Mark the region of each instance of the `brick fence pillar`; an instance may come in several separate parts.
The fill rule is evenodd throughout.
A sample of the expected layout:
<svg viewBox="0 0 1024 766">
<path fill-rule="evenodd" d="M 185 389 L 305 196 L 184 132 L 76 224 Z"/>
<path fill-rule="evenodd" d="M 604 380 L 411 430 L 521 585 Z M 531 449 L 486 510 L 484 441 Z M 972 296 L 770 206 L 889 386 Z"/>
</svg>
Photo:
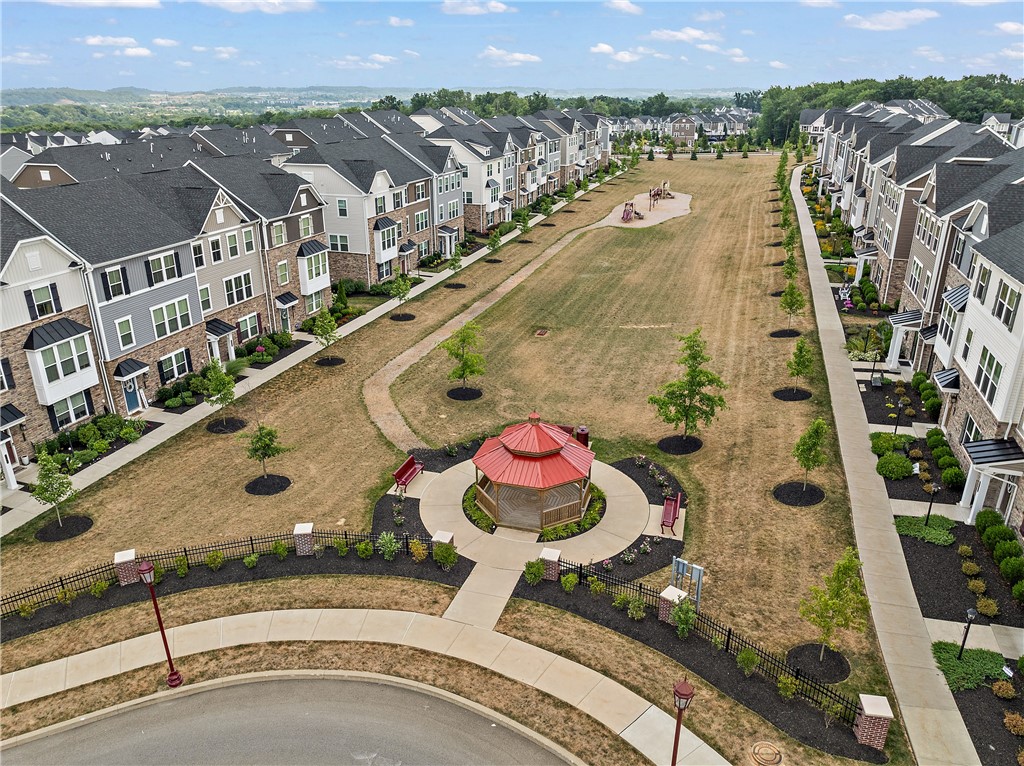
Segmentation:
<svg viewBox="0 0 1024 766">
<path fill-rule="evenodd" d="M 135 549 L 131 549 L 123 551 L 116 552 L 114 556 L 114 566 L 119 586 L 129 585 L 140 581 L 139 569 Z"/>
<path fill-rule="evenodd" d="M 688 598 L 688 593 L 676 587 L 670 585 L 666 587 L 659 597 L 658 614 L 658 619 L 663 622 L 672 624 L 671 613 L 674 607 L 679 600 L 684 600 Z"/>
<path fill-rule="evenodd" d="M 543 548 L 539 557 L 544 563 L 544 580 L 553 581 L 559 580 L 560 576 L 560 550 L 557 549 Z"/>
<path fill-rule="evenodd" d="M 884 749 L 893 714 L 887 698 L 880 696 L 860 694 L 860 702 L 855 720 L 854 731 L 858 743 L 870 746 L 880 750 Z"/>
<path fill-rule="evenodd" d="M 432 537 L 431 543 L 436 544 L 450 544 L 454 545 L 454 534 L 448 531 L 438 530 Z"/>
<path fill-rule="evenodd" d="M 311 556 L 314 552 L 313 523 L 300 523 L 295 525 L 293 532 L 293 537 L 296 555 L 299 556 Z"/>
</svg>

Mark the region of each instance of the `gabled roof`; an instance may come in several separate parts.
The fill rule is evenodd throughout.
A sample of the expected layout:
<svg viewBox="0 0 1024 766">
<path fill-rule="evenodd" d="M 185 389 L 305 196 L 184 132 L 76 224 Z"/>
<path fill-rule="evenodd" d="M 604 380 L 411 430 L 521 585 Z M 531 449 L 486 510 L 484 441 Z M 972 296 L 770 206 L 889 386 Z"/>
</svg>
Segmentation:
<svg viewBox="0 0 1024 766">
<path fill-rule="evenodd" d="M 23 216 L 4 199 L 0 204 L 0 219 L 3 223 L 0 227 L 0 272 L 5 268 L 14 250 L 20 241 L 37 238 L 45 233 Z"/>
<path fill-rule="evenodd" d="M 416 161 L 434 173 L 439 174 L 446 172 L 448 160 L 452 153 L 451 147 L 434 144 L 422 136 L 411 133 L 396 133 L 388 135 L 385 140 L 396 145 L 414 157 Z"/>
<path fill-rule="evenodd" d="M 292 130 L 302 132 L 317 144 L 327 142 L 346 140 L 363 137 L 365 134 L 353 128 L 351 124 L 340 119 L 328 118 L 323 119 L 297 118 L 285 122 L 279 125 L 276 132 L 281 133 L 286 133 Z"/>
<path fill-rule="evenodd" d="M 186 229 L 196 234 L 201 232 L 221 188 L 193 167 L 189 166 L 135 176 L 127 176 L 123 180 L 135 188 L 139 194 L 149 199 L 170 217 L 177 221 Z"/>
<path fill-rule="evenodd" d="M 980 255 L 990 261 L 1019 282 L 1024 282 L 1024 223 L 1019 223 L 982 241 L 973 247 Z"/>
<path fill-rule="evenodd" d="M 193 140 L 207 142 L 217 149 L 224 156 L 250 155 L 260 158 L 268 159 L 276 155 L 289 154 L 291 150 L 269 135 L 263 129 L 257 127 L 245 129 L 228 128 L 197 131 L 192 134 Z"/>
<path fill-rule="evenodd" d="M 395 186 L 402 186 L 431 177 L 431 173 L 383 137 L 368 137 L 360 139 L 321 144 L 308 148 L 286 161 L 285 165 L 328 165 L 364 192 L 368 192 L 378 172 L 385 170 Z"/>
<path fill-rule="evenodd" d="M 55 165 L 60 167 L 79 182 L 123 175 L 132 175 L 163 169 L 183 166 L 188 160 L 201 155 L 200 150 L 192 140 L 182 135 L 169 138 L 158 138 L 146 141 L 111 145 L 87 144 L 79 146 L 56 147 L 45 150 L 26 163 L 26 167 L 41 165 Z"/>
<path fill-rule="evenodd" d="M 229 157 L 219 158 L 204 158 L 193 163 L 203 172 L 228 191 L 229 195 L 248 209 L 270 221 L 290 214 L 298 191 L 304 187 L 313 188 L 309 182 L 299 176 L 252 157 L 245 156 Z"/>
<path fill-rule="evenodd" d="M 362 118 L 371 122 L 391 134 L 398 133 L 423 133 L 424 128 L 399 111 L 395 110 L 374 110 L 359 113 Z M 345 117 L 351 117 L 351 114 L 346 114 Z"/>
<path fill-rule="evenodd" d="M 429 134 L 428 139 L 452 139 L 457 141 L 479 158 L 486 161 L 491 161 L 504 155 L 507 133 L 489 130 L 485 129 L 482 125 L 465 125 L 461 126 L 444 126 Z M 489 154 L 485 153 L 484 148 L 491 150 Z"/>
<path fill-rule="evenodd" d="M 453 125 L 464 124 L 438 109 L 428 108 L 425 107 L 413 112 L 413 115 L 422 115 L 431 117 L 444 125 Z"/>
<path fill-rule="evenodd" d="M 804 108 L 799 115 L 799 121 L 801 125 L 810 125 L 825 114 L 826 110 L 822 109 Z"/>
</svg>

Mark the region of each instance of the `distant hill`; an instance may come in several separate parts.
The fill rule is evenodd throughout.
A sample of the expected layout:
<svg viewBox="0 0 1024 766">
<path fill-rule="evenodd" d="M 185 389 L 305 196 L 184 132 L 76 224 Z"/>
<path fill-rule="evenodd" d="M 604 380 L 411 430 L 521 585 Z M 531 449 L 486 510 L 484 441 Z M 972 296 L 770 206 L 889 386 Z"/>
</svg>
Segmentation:
<svg viewBox="0 0 1024 766">
<path fill-rule="evenodd" d="M 147 98 L 153 91 L 131 87 L 121 87 L 104 91 L 100 90 L 86 90 L 70 88 L 28 88 L 4 89 L 2 97 L 3 107 L 20 106 L 31 106 L 45 104 L 78 104 L 83 105 L 107 103 L 123 104 L 136 102 Z"/>
</svg>

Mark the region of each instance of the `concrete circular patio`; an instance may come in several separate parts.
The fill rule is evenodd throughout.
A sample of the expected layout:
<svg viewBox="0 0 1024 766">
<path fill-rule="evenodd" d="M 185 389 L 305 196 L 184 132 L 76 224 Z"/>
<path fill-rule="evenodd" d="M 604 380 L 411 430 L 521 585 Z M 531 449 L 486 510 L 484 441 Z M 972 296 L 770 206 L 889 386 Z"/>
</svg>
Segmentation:
<svg viewBox="0 0 1024 766">
<path fill-rule="evenodd" d="M 598 461 L 593 462 L 591 477 L 594 484 L 607 495 L 605 515 L 599 524 L 585 533 L 569 539 L 551 543 L 538 543 L 536 533 L 498 527 L 493 535 L 485 533 L 470 522 L 462 511 L 462 498 L 476 477 L 473 461 L 464 461 L 433 478 L 422 491 L 419 509 L 422 522 L 432 535 L 441 530 L 452 532 L 460 555 L 493 568 L 520 571 L 526 562 L 537 558 L 544 547 L 558 548 L 565 559 L 582 562 L 596 561 L 612 557 L 628 547 L 643 533 L 649 521 L 651 507 L 642 489 L 626 475 L 609 465 Z"/>
</svg>

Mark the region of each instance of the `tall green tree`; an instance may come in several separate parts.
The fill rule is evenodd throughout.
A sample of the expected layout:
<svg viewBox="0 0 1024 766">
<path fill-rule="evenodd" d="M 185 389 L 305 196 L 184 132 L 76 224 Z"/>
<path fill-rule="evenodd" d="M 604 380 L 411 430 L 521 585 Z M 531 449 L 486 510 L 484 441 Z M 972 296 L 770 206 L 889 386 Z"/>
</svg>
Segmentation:
<svg viewBox="0 0 1024 766">
<path fill-rule="evenodd" d="M 268 460 L 290 451 L 290 447 L 283 446 L 279 441 L 278 430 L 258 423 L 256 430 L 251 434 L 246 435 L 247 442 L 247 458 L 260 461 L 265 478 L 268 474 L 266 464 Z"/>
<path fill-rule="evenodd" d="M 828 456 L 824 449 L 825 441 L 830 431 L 829 425 L 821 418 L 816 418 L 800 437 L 794 447 L 792 453 L 798 463 L 805 471 L 803 490 L 806 490 L 809 471 L 827 464 Z"/>
<path fill-rule="evenodd" d="M 848 547 L 843 556 L 836 564 L 831 574 L 824 577 L 824 586 L 812 586 L 808 597 L 801 601 L 799 612 L 802 618 L 818 629 L 822 645 L 818 662 L 823 661 L 825 646 L 835 649 L 834 636 L 839 629 L 850 629 L 860 632 L 866 631 L 869 606 L 860 572 L 861 563 L 853 549 Z"/>
<path fill-rule="evenodd" d="M 40 451 L 38 458 L 38 474 L 35 486 L 32 491 L 32 496 L 41 503 L 52 507 L 57 513 L 58 525 L 62 526 L 60 511 L 64 504 L 73 500 L 78 496 L 78 490 L 74 488 L 70 476 L 62 471 L 57 460 L 47 452 Z"/>
<path fill-rule="evenodd" d="M 703 366 L 712 359 L 706 352 L 707 345 L 701 336 L 701 327 L 689 334 L 677 337 L 681 342 L 681 353 L 676 363 L 685 368 L 682 377 L 660 387 L 661 395 L 651 395 L 647 401 L 656 407 L 660 418 L 677 429 L 682 423 L 684 437 L 697 432 L 699 424 L 710 425 L 718 412 L 726 407 L 725 397 L 717 392 L 728 388 L 727 384 L 715 373 Z"/>
<path fill-rule="evenodd" d="M 794 382 L 794 392 L 797 387 L 796 383 L 802 378 L 806 378 L 810 373 L 813 368 L 814 361 L 812 351 L 810 346 L 804 338 L 799 338 L 794 349 L 791 359 L 787 361 L 787 366 L 790 376 L 796 379 Z"/>
<path fill-rule="evenodd" d="M 463 389 L 467 386 L 468 378 L 482 376 L 485 371 L 485 359 L 477 350 L 481 342 L 480 333 L 482 328 L 476 321 L 470 321 L 457 330 L 447 339 L 438 345 L 446 351 L 451 359 L 455 361 L 456 365 L 448 374 L 448 380 L 461 380 Z"/>
<path fill-rule="evenodd" d="M 780 299 L 780 306 L 789 318 L 789 327 L 794 317 L 801 314 L 806 304 L 806 300 L 803 294 L 796 285 L 794 281 L 790 280 L 787 284 Z"/>
</svg>

